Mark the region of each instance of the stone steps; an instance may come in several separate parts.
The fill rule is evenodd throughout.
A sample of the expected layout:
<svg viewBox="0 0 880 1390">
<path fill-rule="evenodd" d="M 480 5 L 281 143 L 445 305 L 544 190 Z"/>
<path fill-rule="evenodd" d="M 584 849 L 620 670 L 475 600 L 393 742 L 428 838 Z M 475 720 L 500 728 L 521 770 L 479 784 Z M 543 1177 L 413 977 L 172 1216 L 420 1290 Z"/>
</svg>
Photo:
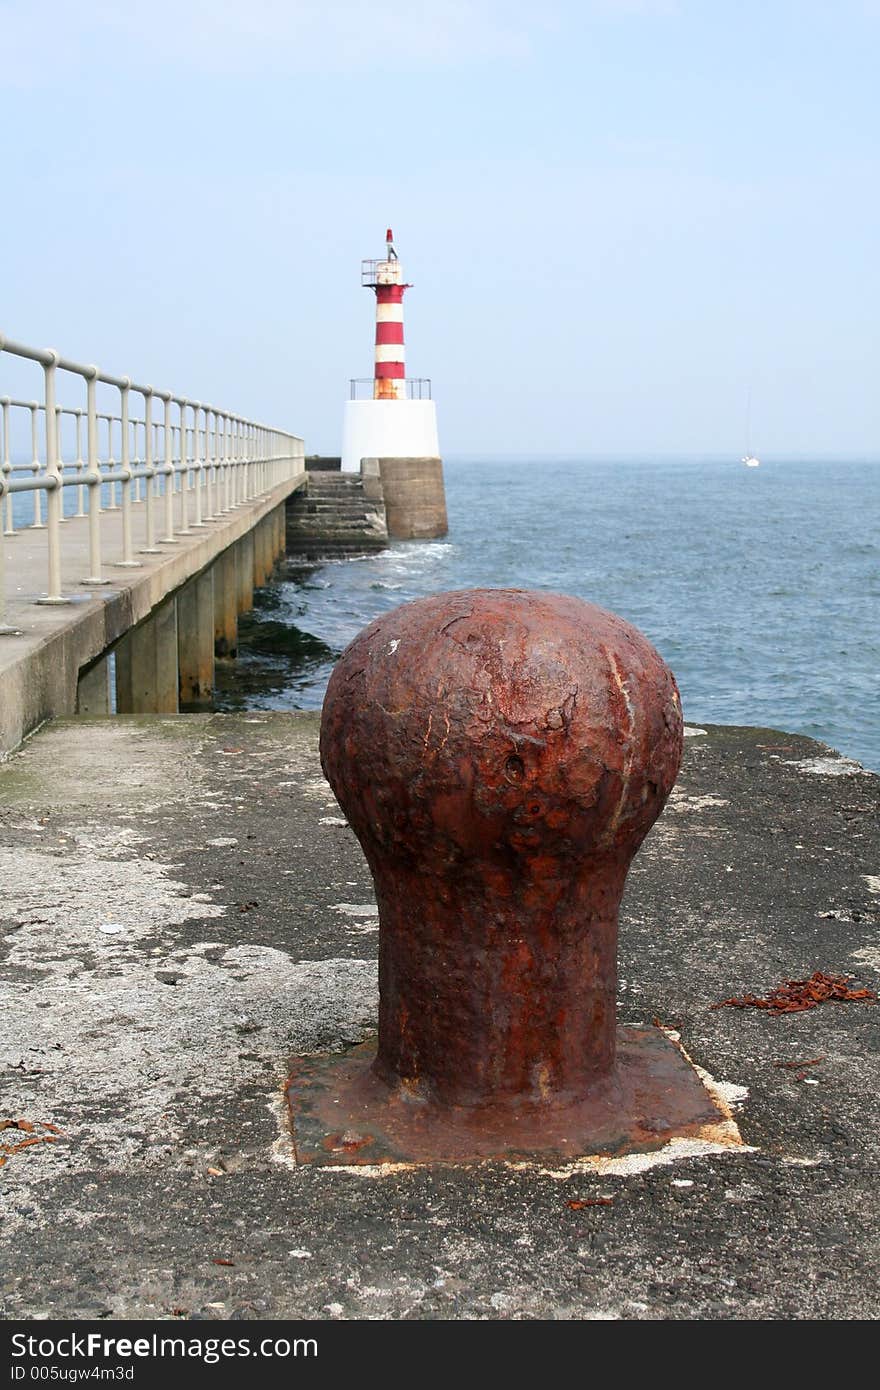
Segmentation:
<svg viewBox="0 0 880 1390">
<path fill-rule="evenodd" d="M 339 502 L 326 502 L 322 499 L 305 498 L 302 509 L 304 516 L 324 516 L 324 512 L 336 516 L 352 516 L 366 509 L 366 500 L 359 498 L 346 499 Z"/>
<path fill-rule="evenodd" d="M 385 548 L 388 543 L 384 504 L 365 497 L 361 476 L 342 476 L 338 472 L 309 474 L 307 488 L 301 490 L 291 499 L 287 509 L 287 551 L 290 558 L 314 560 L 368 553 Z"/>
</svg>

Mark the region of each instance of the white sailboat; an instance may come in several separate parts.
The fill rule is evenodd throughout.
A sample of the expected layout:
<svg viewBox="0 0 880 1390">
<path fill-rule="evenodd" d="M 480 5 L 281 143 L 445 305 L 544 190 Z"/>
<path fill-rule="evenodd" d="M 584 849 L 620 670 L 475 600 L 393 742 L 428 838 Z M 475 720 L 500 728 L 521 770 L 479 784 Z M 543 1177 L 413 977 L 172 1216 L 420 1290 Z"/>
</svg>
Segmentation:
<svg viewBox="0 0 880 1390">
<path fill-rule="evenodd" d="M 741 461 L 745 466 L 755 468 L 760 466 L 760 461 L 756 455 L 752 453 L 751 444 L 751 387 L 747 394 L 746 421 L 746 452 Z"/>
</svg>

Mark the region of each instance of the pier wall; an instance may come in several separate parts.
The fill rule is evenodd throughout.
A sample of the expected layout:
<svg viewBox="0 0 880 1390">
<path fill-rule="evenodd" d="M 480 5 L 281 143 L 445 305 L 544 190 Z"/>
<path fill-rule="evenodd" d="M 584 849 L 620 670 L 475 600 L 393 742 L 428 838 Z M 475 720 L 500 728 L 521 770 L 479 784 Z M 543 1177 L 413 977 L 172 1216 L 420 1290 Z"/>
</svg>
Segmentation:
<svg viewBox="0 0 880 1390">
<path fill-rule="evenodd" d="M 396 539 L 430 539 L 447 534 L 448 524 L 442 464 L 440 457 L 387 458 L 363 457 L 357 473 L 337 469 L 337 459 L 316 457 L 306 459 L 308 479 L 306 487 L 292 500 L 287 513 L 288 553 L 309 562 L 338 557 L 372 553 Z"/>
<path fill-rule="evenodd" d="M 448 523 L 442 465 L 440 457 L 384 457 L 364 460 L 365 471 L 374 471 L 373 465 L 377 464 L 384 499 L 389 537 L 396 539 L 430 539 L 445 535 L 448 530 Z"/>
</svg>

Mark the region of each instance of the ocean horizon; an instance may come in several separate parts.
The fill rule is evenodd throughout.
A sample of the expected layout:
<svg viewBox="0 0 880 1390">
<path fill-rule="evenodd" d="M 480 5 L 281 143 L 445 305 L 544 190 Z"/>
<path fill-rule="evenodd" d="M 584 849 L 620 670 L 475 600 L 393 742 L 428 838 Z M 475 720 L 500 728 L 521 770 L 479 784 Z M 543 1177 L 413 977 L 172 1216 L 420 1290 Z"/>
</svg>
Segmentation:
<svg viewBox="0 0 880 1390">
<path fill-rule="evenodd" d="M 319 709 L 330 672 L 341 651 L 365 624 L 398 604 L 438 591 L 479 587 L 534 588 L 572 594 L 621 614 L 650 639 L 677 675 L 686 721 L 765 727 L 811 736 L 873 770 L 880 771 L 880 638 L 877 617 L 880 588 L 880 471 L 873 460 L 762 458 L 760 468 L 747 468 L 728 456 L 451 456 L 444 459 L 450 533 L 439 540 L 396 542 L 372 556 L 303 565 L 291 560 L 279 579 L 257 593 L 254 612 L 241 620 L 239 661 L 219 672 L 217 709 Z"/>
</svg>

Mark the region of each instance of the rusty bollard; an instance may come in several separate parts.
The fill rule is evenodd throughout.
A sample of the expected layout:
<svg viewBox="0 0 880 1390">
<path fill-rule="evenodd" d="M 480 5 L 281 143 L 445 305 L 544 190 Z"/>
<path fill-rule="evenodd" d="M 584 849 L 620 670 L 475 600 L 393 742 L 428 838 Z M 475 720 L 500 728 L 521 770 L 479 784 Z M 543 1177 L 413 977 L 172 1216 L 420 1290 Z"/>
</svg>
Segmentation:
<svg viewBox="0 0 880 1390">
<path fill-rule="evenodd" d="M 332 674 L 322 711 L 321 754 L 323 769 L 363 849 L 374 879 L 380 919 L 378 1041 L 334 1056 L 298 1060 L 289 1087 L 297 1158 L 303 1162 L 449 1161 L 537 1154 L 567 1156 L 654 1146 L 720 1118 L 689 1064 L 660 1029 L 616 1027 L 616 951 L 619 904 L 629 864 L 673 787 L 682 753 L 682 718 L 675 678 L 646 638 L 619 617 L 577 599 L 534 591 L 476 590 L 441 594 L 404 605 L 368 625 L 344 652 Z"/>
</svg>

